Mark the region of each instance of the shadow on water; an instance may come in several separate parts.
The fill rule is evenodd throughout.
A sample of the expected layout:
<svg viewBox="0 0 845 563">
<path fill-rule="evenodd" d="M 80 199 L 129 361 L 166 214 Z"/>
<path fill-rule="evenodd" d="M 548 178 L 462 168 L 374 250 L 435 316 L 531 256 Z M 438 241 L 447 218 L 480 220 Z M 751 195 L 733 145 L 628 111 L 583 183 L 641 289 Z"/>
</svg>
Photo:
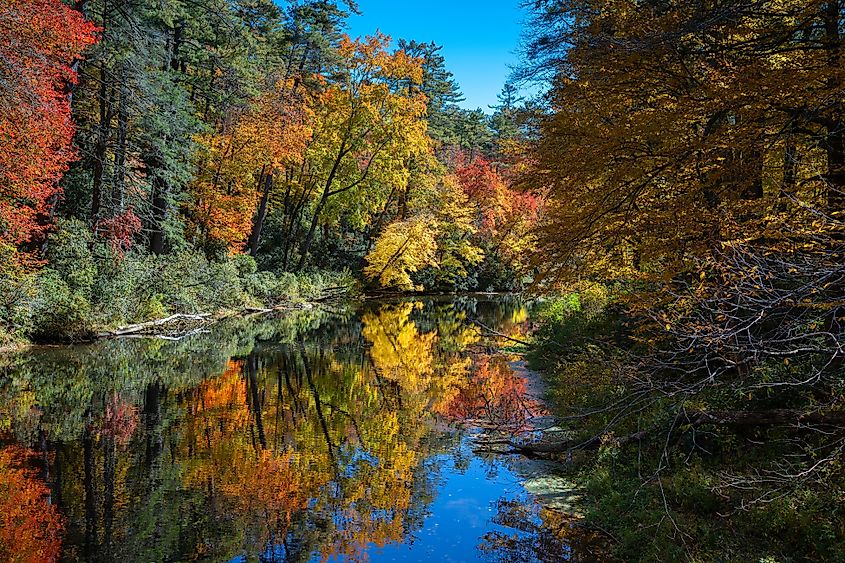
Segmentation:
<svg viewBox="0 0 845 563">
<path fill-rule="evenodd" d="M 517 299 L 464 298 L 371 302 L 350 313 L 301 312 L 277 318 L 236 319 L 179 342 L 145 339 L 111 341 L 85 346 L 37 349 L 0 359 L 0 558 L 5 560 L 178 561 L 195 559 L 249 561 L 369 560 L 522 561 L 596 560 L 594 538 L 572 523 L 571 507 L 540 503 L 535 484 L 549 478 L 555 469 L 474 450 L 472 437 L 495 428 L 516 432 L 530 431 L 530 421 L 543 415 L 542 406 L 528 391 L 530 383 L 483 340 L 472 318 L 505 333 L 518 335 L 527 320 L 526 306 Z"/>
</svg>

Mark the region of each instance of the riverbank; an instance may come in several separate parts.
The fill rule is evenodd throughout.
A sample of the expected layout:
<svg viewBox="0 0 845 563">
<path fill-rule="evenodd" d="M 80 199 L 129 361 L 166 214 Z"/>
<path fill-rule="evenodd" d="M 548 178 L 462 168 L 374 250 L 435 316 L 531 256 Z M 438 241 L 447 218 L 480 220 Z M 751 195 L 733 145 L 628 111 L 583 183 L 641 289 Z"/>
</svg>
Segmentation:
<svg viewBox="0 0 845 563">
<path fill-rule="evenodd" d="M 841 560 L 845 550 L 842 530 L 845 519 L 837 495 L 830 494 L 838 472 L 806 473 L 803 478 L 787 478 L 798 470 L 783 463 L 790 458 L 799 461 L 809 446 L 830 452 L 830 436 L 838 436 L 836 413 L 821 412 L 798 393 L 783 397 L 767 384 L 783 370 L 796 370 L 791 377 L 807 379 L 806 367 L 783 361 L 763 367 L 749 378 L 748 390 L 740 396 L 726 394 L 720 381 L 695 387 L 695 372 L 679 378 L 676 365 L 662 363 L 663 346 L 620 295 L 601 287 L 548 302 L 539 313 L 541 324 L 528 355 L 531 367 L 542 371 L 549 390 L 549 405 L 555 415 L 566 422 L 569 433 L 559 440 L 519 441 L 516 450 L 522 454 L 571 460 L 572 479 L 583 486 L 585 525 L 605 532 L 613 540 L 611 554 L 621 560 L 748 561 L 780 562 Z M 823 426 L 830 434 L 812 431 Z"/>
<path fill-rule="evenodd" d="M 198 251 L 185 251 L 159 256 L 140 251 L 118 252 L 106 245 L 94 243 L 84 230 L 84 225 L 70 225 L 51 239 L 47 252 L 48 263 L 41 268 L 0 277 L 0 346 L 8 350 L 30 343 L 63 343 L 87 341 L 118 332 L 121 327 L 155 322 L 172 317 L 186 321 L 195 317 L 201 322 L 234 314 L 267 311 L 353 295 L 358 285 L 349 272 L 313 272 L 297 273 L 260 271 L 254 259 L 248 255 L 223 256 L 212 260 Z"/>
</svg>

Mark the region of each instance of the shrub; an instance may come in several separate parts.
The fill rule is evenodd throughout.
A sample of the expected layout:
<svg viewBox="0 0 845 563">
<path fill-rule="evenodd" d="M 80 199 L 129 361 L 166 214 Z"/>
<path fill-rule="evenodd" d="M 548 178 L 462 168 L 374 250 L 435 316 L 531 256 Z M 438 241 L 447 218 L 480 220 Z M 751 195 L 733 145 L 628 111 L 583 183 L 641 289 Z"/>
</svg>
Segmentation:
<svg viewBox="0 0 845 563">
<path fill-rule="evenodd" d="M 279 300 L 278 287 L 279 289 L 279 280 L 272 272 L 257 272 L 247 274 L 244 278 L 242 283 L 244 292 L 258 303 L 269 306 L 277 304 Z"/>
<path fill-rule="evenodd" d="M 45 269 L 38 278 L 37 296 L 33 303 L 30 334 L 34 340 L 68 340 L 72 341 L 84 339 L 90 336 L 93 331 L 91 320 L 91 309 L 89 301 L 80 291 L 74 289 L 65 281 L 60 273 L 51 269 Z"/>
<path fill-rule="evenodd" d="M 238 276 L 245 277 L 257 272 L 257 264 L 254 258 L 247 254 L 239 254 L 234 256 L 230 259 L 238 272 Z"/>
<path fill-rule="evenodd" d="M 81 292 L 87 296 L 91 290 L 97 271 L 92 251 L 93 243 L 91 232 L 85 223 L 75 219 L 59 220 L 57 224 L 57 230 L 49 236 L 45 258 L 49 264 L 49 268 L 61 278 L 71 290 Z"/>
<path fill-rule="evenodd" d="M 150 254 L 140 249 L 117 252 L 105 244 L 96 241 L 85 224 L 76 220 L 61 220 L 55 233 L 50 234 L 46 256 L 47 266 L 39 271 L 0 270 L 0 344 L 12 339 L 29 337 L 40 341 L 57 340 L 78 340 L 90 335 L 96 327 L 109 327 L 161 318 L 174 313 L 211 313 L 223 309 L 237 309 L 247 305 L 274 306 L 286 300 L 318 298 L 330 286 L 353 285 L 349 271 L 338 274 L 313 273 L 297 275 L 289 273 L 276 274 L 259 270 L 252 256 L 240 255 L 211 259 L 203 252 L 187 249 L 161 256 Z"/>
</svg>

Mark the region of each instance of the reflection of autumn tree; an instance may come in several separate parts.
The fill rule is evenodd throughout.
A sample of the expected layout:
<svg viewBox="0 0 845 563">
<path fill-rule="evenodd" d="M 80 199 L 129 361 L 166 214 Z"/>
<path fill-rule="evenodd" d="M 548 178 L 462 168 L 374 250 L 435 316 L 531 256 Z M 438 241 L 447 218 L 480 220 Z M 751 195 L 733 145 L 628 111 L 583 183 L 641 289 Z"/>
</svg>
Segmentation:
<svg viewBox="0 0 845 563">
<path fill-rule="evenodd" d="M 373 367 L 380 376 L 402 386 L 404 391 L 416 394 L 424 391 L 432 372 L 433 353 L 432 349 L 436 336 L 434 332 L 421 334 L 414 323 L 410 319 L 411 312 L 422 304 L 408 302 L 399 305 L 382 307 L 377 313 L 366 313 L 363 318 L 363 335 L 371 345 L 369 355 Z"/>
<path fill-rule="evenodd" d="M 49 489 L 38 477 L 35 471 L 27 468 L 26 464 L 32 453 L 20 446 L 8 446 L 0 450 L 0 559 L 12 562 L 41 562 L 58 560 L 62 543 L 63 521 L 55 506 L 49 502 Z"/>
<path fill-rule="evenodd" d="M 425 436 L 432 430 L 425 417 L 425 408 L 432 400 L 418 382 L 425 380 L 431 370 L 434 334 L 422 335 L 406 322 L 410 309 L 404 307 L 404 315 L 393 312 L 369 320 L 379 328 L 377 333 L 365 327 L 361 330 L 392 350 L 377 349 L 367 362 L 360 355 L 360 345 L 335 352 L 329 347 L 299 344 L 278 347 L 231 362 L 222 376 L 205 382 L 185 396 L 186 421 L 179 448 L 186 467 L 184 482 L 189 489 L 208 496 L 207 505 L 216 507 L 218 521 L 237 513 L 237 526 L 243 539 L 241 548 L 250 553 L 260 552 L 291 537 L 307 538 L 311 549 L 327 557 L 342 555 L 352 559 L 360 558 L 366 546 L 398 542 L 417 525 L 419 489 L 412 485 L 426 456 Z M 201 538 L 197 551 L 210 555 L 212 537 Z M 350 334 L 340 334 L 334 343 L 355 343 Z M 421 368 L 407 372 L 401 366 L 420 366 L 419 357 L 429 358 Z"/>
<path fill-rule="evenodd" d="M 472 360 L 461 353 L 479 341 L 478 331 L 466 321 L 466 314 L 455 310 L 450 306 L 432 306 L 424 307 L 422 303 L 408 303 L 379 307 L 378 311 L 365 314 L 363 334 L 370 344 L 369 356 L 375 373 L 404 393 L 399 398 L 416 397 L 423 393 L 430 401 L 418 404 L 419 412 L 442 412 L 443 405 L 448 404 L 464 383 Z M 416 321 L 411 318 L 415 314 L 423 318 Z"/>
<path fill-rule="evenodd" d="M 209 505 L 218 507 L 219 518 L 226 519 L 232 514 L 238 514 L 238 525 L 255 545 L 250 546 L 258 550 L 274 537 L 287 535 L 296 512 L 305 510 L 312 494 L 330 478 L 326 471 L 311 463 L 309 456 L 294 455 L 293 451 L 268 449 L 267 438 L 262 428 L 265 420 L 271 417 L 266 404 L 255 402 L 267 394 L 266 385 L 259 386 L 255 355 L 243 361 L 230 361 L 221 377 L 206 381 L 189 394 L 185 404 L 189 414 L 182 437 L 185 462 L 184 482 L 187 487 L 208 495 Z M 200 551 L 208 550 L 210 546 L 199 546 Z"/>
<path fill-rule="evenodd" d="M 190 468 L 188 455 L 175 449 L 189 429 L 184 400 L 199 386 L 219 385 L 215 390 L 223 396 L 227 387 L 220 382 L 242 379 L 241 373 L 226 360 L 239 350 L 249 350 L 259 340 L 289 341 L 308 326 L 319 326 L 320 315 L 292 315 L 259 323 L 237 320 L 217 326 L 213 335 L 202 335 L 176 343 L 153 340 L 109 341 L 96 346 L 21 354 L 7 359 L 14 368 L 0 386 L 0 424 L 12 430 L 16 439 L 38 450 L 41 469 L 55 493 L 53 499 L 67 518 L 67 545 L 73 545 L 78 557 L 107 560 L 179 560 L 205 552 L 204 538 L 213 538 L 214 554 L 228 555 L 243 543 L 231 520 L 221 513 L 209 514 L 214 498 L 197 489 L 184 489 L 184 475 Z M 214 403 L 214 392 L 209 390 L 207 405 L 217 405 L 216 416 L 244 402 L 243 396 L 227 406 L 222 396 Z"/>
<path fill-rule="evenodd" d="M 272 552 L 277 559 L 302 560 L 312 554 L 356 560 L 364 558 L 368 547 L 401 542 L 420 527 L 434 493 L 438 457 L 449 438 L 435 429 L 436 418 L 473 384 L 468 348 L 479 343 L 479 331 L 467 320 L 490 314 L 469 301 L 465 305 L 400 303 L 367 308 L 360 319 L 289 326 L 283 320 L 215 327 L 214 334 L 178 343 L 130 341 L 76 349 L 62 355 L 22 356 L 0 389 L 0 423 L 36 450 L 56 502 L 67 519 L 66 544 L 74 546 L 76 557 L 106 560 L 147 560 L 228 559 Z M 306 338 L 302 326 L 312 328 Z"/>
<path fill-rule="evenodd" d="M 541 404 L 529 394 L 528 382 L 525 376 L 514 371 L 508 363 L 508 358 L 498 355 L 493 356 L 480 354 L 476 356 L 471 377 L 467 385 L 463 386 L 453 402 L 448 405 L 443 413 L 450 418 L 463 421 L 470 420 L 482 420 L 513 431 L 526 430 L 531 419 L 545 413 Z"/>
</svg>

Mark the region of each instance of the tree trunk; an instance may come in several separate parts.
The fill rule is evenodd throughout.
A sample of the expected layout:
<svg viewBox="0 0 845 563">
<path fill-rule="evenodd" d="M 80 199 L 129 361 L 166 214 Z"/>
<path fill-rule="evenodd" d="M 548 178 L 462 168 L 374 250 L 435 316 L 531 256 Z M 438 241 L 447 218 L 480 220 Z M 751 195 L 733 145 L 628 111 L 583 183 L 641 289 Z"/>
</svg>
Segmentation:
<svg viewBox="0 0 845 563">
<path fill-rule="evenodd" d="M 705 425 L 722 426 L 734 428 L 745 428 L 783 426 L 804 429 L 811 427 L 845 427 L 845 412 L 833 411 L 824 413 L 820 412 L 806 412 L 790 409 L 773 409 L 765 411 L 687 411 L 680 424 L 695 428 Z M 645 440 L 650 437 L 665 436 L 669 429 L 677 426 L 678 421 L 672 416 L 672 422 L 661 430 L 641 431 L 615 438 L 607 434 L 595 435 L 586 439 L 574 439 L 557 442 L 539 442 L 524 444 L 508 441 L 504 442 L 515 449 L 515 453 L 564 453 L 574 450 L 598 449 L 602 444 L 607 443 L 621 446 Z"/>
<path fill-rule="evenodd" d="M 263 178 L 263 191 L 253 226 L 249 241 L 250 255 L 254 257 L 257 255 L 261 235 L 263 227 L 267 214 L 269 197 L 274 183 L 274 178 L 272 171 L 268 173 L 264 174 L 264 168 L 262 168 L 262 172 L 259 178 L 259 183 Z"/>
<path fill-rule="evenodd" d="M 168 209 L 167 186 L 164 180 L 156 176 L 153 180 L 152 211 L 152 219 L 150 239 L 150 251 L 154 254 L 159 255 L 163 254 L 165 250 L 163 226 L 167 216 Z"/>
<path fill-rule="evenodd" d="M 790 203 L 795 195 L 797 190 L 797 182 L 800 157 L 795 140 L 794 134 L 791 130 L 787 133 L 786 144 L 784 150 L 783 175 L 783 179 L 780 192 L 778 208 L 779 212 L 785 212 L 790 208 Z"/>
<path fill-rule="evenodd" d="M 129 95 L 127 81 L 126 62 L 121 64 L 119 79 L 119 93 L 117 115 L 117 142 L 114 157 L 114 164 L 111 199 L 112 212 L 116 215 L 123 211 L 125 192 L 125 176 L 126 148 L 128 123 L 127 108 L 127 99 Z"/>
<path fill-rule="evenodd" d="M 93 448 L 93 440 L 90 429 L 86 426 L 83 432 L 83 485 L 85 508 L 85 545 L 84 552 L 88 559 L 95 559 L 98 545 L 97 508 L 95 477 L 95 464 Z"/>
<path fill-rule="evenodd" d="M 301 247 L 301 252 L 299 261 L 297 267 L 297 272 L 301 272 L 304 267 L 307 256 L 314 238 L 315 233 L 319 222 L 320 216 L 325 205 L 328 200 L 328 189 L 325 189 L 320 201 L 315 209 L 309 229 L 305 239 Z"/>
<path fill-rule="evenodd" d="M 99 216 L 103 189 L 106 159 L 111 127 L 112 113 L 109 82 L 109 72 L 105 65 L 101 63 L 101 80 L 98 97 L 99 109 L 99 122 L 97 140 L 95 144 L 93 157 L 94 161 L 92 174 L 93 176 L 91 210 L 91 216 L 92 224 L 96 225 Z"/>
<path fill-rule="evenodd" d="M 747 157 L 741 159 L 743 169 L 739 172 L 744 176 L 744 188 L 742 194 L 743 199 L 754 200 L 758 200 L 764 198 L 763 175 L 764 160 L 762 152 L 759 147 L 755 146 L 747 151 Z"/>
</svg>

